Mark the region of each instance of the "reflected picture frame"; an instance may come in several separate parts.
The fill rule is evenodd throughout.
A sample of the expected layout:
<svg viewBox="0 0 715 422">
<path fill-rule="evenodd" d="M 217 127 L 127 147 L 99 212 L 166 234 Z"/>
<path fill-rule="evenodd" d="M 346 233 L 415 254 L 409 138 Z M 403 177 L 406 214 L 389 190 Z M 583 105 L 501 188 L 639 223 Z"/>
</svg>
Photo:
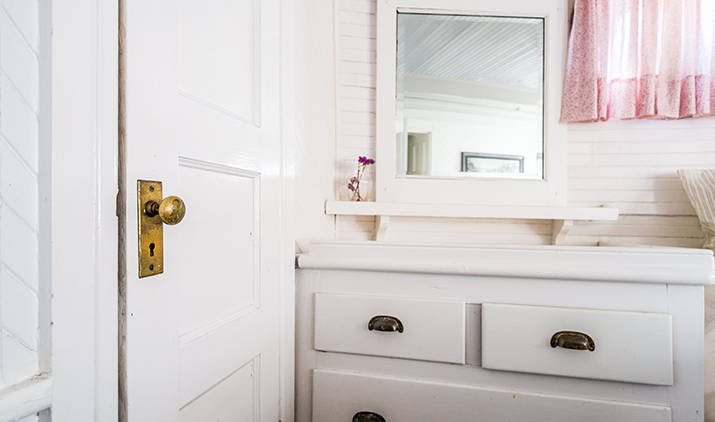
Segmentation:
<svg viewBox="0 0 715 422">
<path fill-rule="evenodd" d="M 520 155 L 492 154 L 488 153 L 468 152 L 461 152 L 461 172 L 470 173 L 524 173 L 524 156 Z M 493 164 L 493 166 L 485 166 L 480 168 L 477 163 L 480 161 Z M 499 166 L 503 168 L 506 166 L 509 170 L 513 169 L 518 171 L 495 171 Z"/>
</svg>

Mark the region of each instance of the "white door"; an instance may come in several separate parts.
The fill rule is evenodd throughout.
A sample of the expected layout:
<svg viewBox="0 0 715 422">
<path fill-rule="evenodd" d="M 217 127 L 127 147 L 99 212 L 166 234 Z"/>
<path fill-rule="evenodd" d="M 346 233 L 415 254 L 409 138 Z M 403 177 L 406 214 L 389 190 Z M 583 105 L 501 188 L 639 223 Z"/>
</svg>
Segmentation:
<svg viewBox="0 0 715 422">
<path fill-rule="evenodd" d="M 126 69 L 127 292 L 126 338 L 127 410 L 129 422 L 279 421 L 279 370 L 281 269 L 286 263 L 280 253 L 283 240 L 280 81 L 280 0 L 126 0 Z M 164 274 L 139 279 L 137 269 L 137 203 L 136 184 L 139 179 L 162 181 L 164 196 L 177 195 L 186 203 L 186 216 L 178 226 L 164 226 Z"/>
</svg>

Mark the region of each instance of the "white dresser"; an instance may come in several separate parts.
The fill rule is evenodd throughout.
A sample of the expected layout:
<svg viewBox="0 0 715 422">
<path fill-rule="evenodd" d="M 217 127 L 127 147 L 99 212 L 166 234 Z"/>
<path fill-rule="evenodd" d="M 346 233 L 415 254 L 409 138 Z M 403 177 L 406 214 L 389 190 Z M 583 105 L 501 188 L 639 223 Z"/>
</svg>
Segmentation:
<svg viewBox="0 0 715 422">
<path fill-rule="evenodd" d="M 315 242 L 308 253 L 298 256 L 296 344 L 296 386 L 297 422 L 571 422 L 703 421 L 703 285 L 715 282 L 711 251 L 670 248 L 522 247 L 438 247 L 366 242 Z"/>
</svg>

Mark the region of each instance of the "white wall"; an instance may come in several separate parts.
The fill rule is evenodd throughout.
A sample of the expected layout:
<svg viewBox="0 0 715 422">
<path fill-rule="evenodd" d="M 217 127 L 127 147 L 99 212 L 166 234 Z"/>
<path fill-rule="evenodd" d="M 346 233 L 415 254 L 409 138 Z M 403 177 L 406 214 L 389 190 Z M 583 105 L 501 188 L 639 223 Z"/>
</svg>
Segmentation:
<svg viewBox="0 0 715 422">
<path fill-rule="evenodd" d="M 576 206 L 609 206 L 619 208 L 623 215 L 618 222 L 577 224 L 567 242 L 588 245 L 618 243 L 700 247 L 703 241 L 698 222 L 675 173 L 677 168 L 711 166 L 715 163 L 715 118 L 678 121 L 628 121 L 573 125 L 569 127 L 569 152 L 567 165 L 569 170 L 568 191 L 569 204 Z M 359 155 L 373 155 L 375 150 L 375 0 L 335 0 L 336 102 L 336 139 L 312 138 L 311 142 L 324 148 L 335 148 L 335 197 L 346 201 L 350 197 L 343 183 L 353 172 L 355 158 Z M 425 218 L 410 218 L 391 221 L 390 238 L 394 240 L 463 243 L 508 243 L 541 244 L 550 242 L 551 224 L 530 221 L 452 220 Z M 342 239 L 367 239 L 372 228 L 372 218 L 352 217 L 335 218 L 334 232 L 327 234 Z M 323 73 L 334 70 L 325 66 Z"/>
<path fill-rule="evenodd" d="M 1 0 L 0 5 L 0 330 L 0 388 L 17 383 L 34 375 L 40 371 L 38 305 L 40 286 L 40 274 L 38 240 L 40 229 L 39 182 L 41 175 L 39 145 L 40 79 L 39 68 L 39 6 L 37 0 Z"/>
<path fill-rule="evenodd" d="M 296 41 L 295 85 L 296 99 L 296 127 L 298 138 L 298 146 L 295 172 L 296 202 L 295 211 L 293 216 L 299 249 L 312 238 L 334 238 L 334 219 L 324 215 L 324 200 L 334 196 L 336 131 L 335 70 L 334 41 L 334 15 L 333 0 L 301 0 L 295 8 L 300 14 L 296 19 L 296 35 L 301 38 Z"/>
</svg>

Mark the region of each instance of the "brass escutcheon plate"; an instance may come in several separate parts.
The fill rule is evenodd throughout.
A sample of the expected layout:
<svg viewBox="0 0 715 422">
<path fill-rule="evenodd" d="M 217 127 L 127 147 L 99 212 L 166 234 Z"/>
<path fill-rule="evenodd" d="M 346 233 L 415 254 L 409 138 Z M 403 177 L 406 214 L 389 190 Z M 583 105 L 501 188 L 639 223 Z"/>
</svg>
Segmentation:
<svg viewBox="0 0 715 422">
<path fill-rule="evenodd" d="M 150 200 L 160 204 L 163 197 L 162 186 L 162 182 L 157 181 L 137 180 L 137 187 L 138 252 L 138 268 L 139 278 L 151 276 L 163 273 L 164 266 L 163 249 L 163 223 L 159 215 L 150 216 L 145 213 L 145 206 Z"/>
</svg>

